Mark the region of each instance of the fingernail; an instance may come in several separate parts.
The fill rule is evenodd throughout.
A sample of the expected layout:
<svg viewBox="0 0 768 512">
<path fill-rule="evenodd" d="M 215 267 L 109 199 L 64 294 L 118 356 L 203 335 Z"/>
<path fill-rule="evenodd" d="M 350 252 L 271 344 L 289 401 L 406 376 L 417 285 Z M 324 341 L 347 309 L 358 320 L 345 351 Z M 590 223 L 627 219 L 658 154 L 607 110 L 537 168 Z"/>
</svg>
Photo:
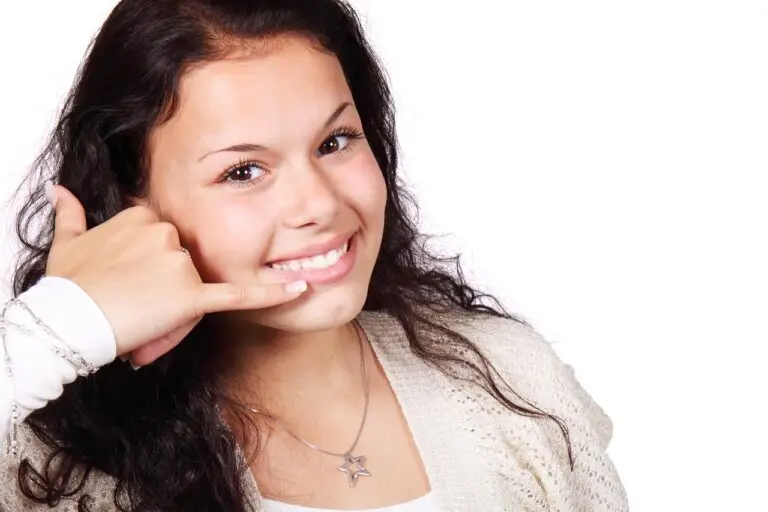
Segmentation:
<svg viewBox="0 0 768 512">
<path fill-rule="evenodd" d="M 46 181 L 44 185 L 44 192 L 47 199 L 50 204 L 54 209 L 56 207 L 57 199 L 56 191 L 54 186 L 51 181 Z"/>
<path fill-rule="evenodd" d="M 135 371 L 139 370 L 142 366 L 138 365 L 135 364 L 131 362 L 132 363 L 130 363 L 133 370 Z"/>
<path fill-rule="evenodd" d="M 307 285 L 306 281 L 298 281 L 286 284 L 285 288 L 288 293 L 301 293 L 307 290 Z"/>
<path fill-rule="evenodd" d="M 127 355 L 121 355 L 117 357 L 123 362 L 127 362 L 129 359 Z"/>
</svg>

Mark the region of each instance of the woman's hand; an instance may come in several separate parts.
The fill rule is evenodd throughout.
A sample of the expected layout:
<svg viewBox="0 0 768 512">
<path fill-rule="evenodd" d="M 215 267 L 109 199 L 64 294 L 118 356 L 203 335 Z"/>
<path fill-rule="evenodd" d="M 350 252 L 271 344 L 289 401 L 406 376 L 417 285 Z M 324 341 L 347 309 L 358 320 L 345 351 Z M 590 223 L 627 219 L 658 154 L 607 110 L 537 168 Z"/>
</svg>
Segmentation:
<svg viewBox="0 0 768 512">
<path fill-rule="evenodd" d="M 87 231 L 84 208 L 74 195 L 61 185 L 46 190 L 55 210 L 54 238 L 48 259 L 46 275 L 67 278 L 81 287 L 101 308 L 112 328 L 116 339 L 118 355 L 130 355 L 133 364 L 139 366 L 147 364 L 174 348 L 207 313 L 266 308 L 293 300 L 306 291 L 306 283 L 274 284 L 203 283 L 188 253 L 182 250 L 177 230 L 172 224 L 160 221 L 154 211 L 142 206 L 135 206 L 125 210 L 103 224 Z"/>
</svg>

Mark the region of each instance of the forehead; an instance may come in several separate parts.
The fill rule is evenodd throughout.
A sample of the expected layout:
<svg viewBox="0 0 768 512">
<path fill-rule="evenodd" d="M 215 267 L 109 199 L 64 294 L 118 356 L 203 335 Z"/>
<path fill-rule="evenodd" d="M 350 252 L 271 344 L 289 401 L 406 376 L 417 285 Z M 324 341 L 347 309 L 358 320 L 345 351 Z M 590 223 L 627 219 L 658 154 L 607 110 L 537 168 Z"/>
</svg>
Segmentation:
<svg viewBox="0 0 768 512">
<path fill-rule="evenodd" d="M 198 143 L 215 145 L 236 134 L 251 133 L 258 137 L 288 131 L 296 132 L 303 125 L 309 126 L 324 122 L 328 115 L 341 103 L 352 99 L 341 65 L 334 55 L 322 51 L 308 40 L 296 37 L 285 37 L 254 49 L 246 48 L 219 60 L 197 66 L 185 73 L 180 82 L 178 92 L 178 108 L 173 117 L 154 131 L 153 139 L 182 135 L 194 138 Z"/>
</svg>

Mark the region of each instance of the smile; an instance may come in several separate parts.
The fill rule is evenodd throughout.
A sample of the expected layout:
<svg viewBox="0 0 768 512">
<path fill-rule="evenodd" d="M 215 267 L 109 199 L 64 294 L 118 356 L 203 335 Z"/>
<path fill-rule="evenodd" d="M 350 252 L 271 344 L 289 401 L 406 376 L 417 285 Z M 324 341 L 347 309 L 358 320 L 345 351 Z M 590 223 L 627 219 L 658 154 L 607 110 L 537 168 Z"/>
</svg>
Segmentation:
<svg viewBox="0 0 768 512">
<path fill-rule="evenodd" d="M 280 271 L 294 271 L 320 269 L 326 269 L 337 264 L 348 251 L 349 247 L 349 239 L 343 245 L 328 252 L 310 257 L 284 261 L 277 263 L 273 263 L 269 265 L 272 269 Z"/>
<path fill-rule="evenodd" d="M 339 245 L 330 249 L 326 246 L 317 248 L 317 254 L 310 253 L 299 257 L 295 257 L 272 262 L 266 265 L 270 270 L 290 280 L 303 280 L 311 284 L 331 284 L 339 282 L 351 272 L 355 266 L 358 246 L 358 237 L 356 233 L 351 236 L 347 235 L 345 240 L 332 242 Z"/>
</svg>

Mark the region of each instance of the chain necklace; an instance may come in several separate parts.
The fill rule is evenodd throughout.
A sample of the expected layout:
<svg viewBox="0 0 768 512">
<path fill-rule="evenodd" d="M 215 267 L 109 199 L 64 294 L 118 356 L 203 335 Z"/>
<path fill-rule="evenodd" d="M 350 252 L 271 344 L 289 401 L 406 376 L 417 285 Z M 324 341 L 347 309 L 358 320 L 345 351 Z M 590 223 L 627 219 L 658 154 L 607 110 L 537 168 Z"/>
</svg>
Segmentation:
<svg viewBox="0 0 768 512">
<path fill-rule="evenodd" d="M 270 418 L 282 428 L 285 432 L 297 441 L 311 449 L 330 456 L 341 458 L 345 461 L 336 469 L 348 476 L 349 487 L 354 487 L 361 476 L 369 477 L 373 475 L 365 468 L 366 457 L 363 455 L 352 455 L 359 441 L 367 418 L 369 402 L 369 388 L 368 379 L 365 361 L 365 354 L 362 337 L 358 325 L 352 324 L 359 342 L 361 358 L 361 370 L 365 400 L 364 405 L 364 409 L 361 422 L 355 438 L 349 449 L 345 452 L 341 453 L 329 451 L 307 441 L 295 434 L 280 420 L 270 416 Z M 266 415 L 266 412 L 250 407 L 247 408 L 253 412 L 260 415 Z"/>
</svg>

